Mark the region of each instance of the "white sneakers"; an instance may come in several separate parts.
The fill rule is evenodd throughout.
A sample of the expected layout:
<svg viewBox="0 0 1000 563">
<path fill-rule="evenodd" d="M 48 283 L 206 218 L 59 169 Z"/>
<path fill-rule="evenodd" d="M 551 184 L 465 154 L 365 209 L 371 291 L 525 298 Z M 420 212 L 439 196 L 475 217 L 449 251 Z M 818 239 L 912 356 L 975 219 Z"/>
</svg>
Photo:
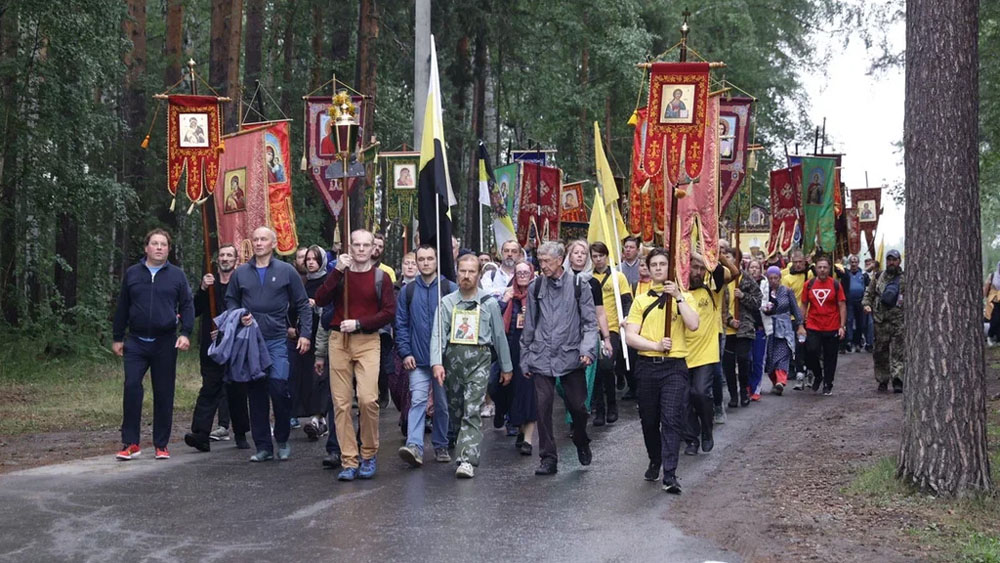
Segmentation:
<svg viewBox="0 0 1000 563">
<path fill-rule="evenodd" d="M 455 474 L 457 478 L 463 478 L 470 479 L 474 477 L 474 469 L 472 465 L 467 462 L 462 462 L 456 470 Z"/>
</svg>

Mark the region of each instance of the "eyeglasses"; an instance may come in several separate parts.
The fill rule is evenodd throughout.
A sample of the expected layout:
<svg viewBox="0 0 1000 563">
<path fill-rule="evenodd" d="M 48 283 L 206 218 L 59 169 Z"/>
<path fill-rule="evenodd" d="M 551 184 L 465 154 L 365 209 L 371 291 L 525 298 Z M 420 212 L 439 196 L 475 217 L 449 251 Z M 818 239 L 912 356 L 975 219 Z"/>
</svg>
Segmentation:
<svg viewBox="0 0 1000 563">
<path fill-rule="evenodd" d="M 523 272 L 516 272 L 515 276 L 516 275 L 518 277 L 528 277 L 532 275 L 532 272 L 525 272 L 521 271 Z"/>
</svg>

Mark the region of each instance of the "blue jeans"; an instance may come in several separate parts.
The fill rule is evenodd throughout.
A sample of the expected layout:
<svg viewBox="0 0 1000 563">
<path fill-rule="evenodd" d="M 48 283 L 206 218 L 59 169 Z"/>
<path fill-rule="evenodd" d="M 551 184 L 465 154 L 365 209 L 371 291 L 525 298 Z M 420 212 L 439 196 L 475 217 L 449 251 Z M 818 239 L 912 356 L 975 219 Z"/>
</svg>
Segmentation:
<svg viewBox="0 0 1000 563">
<path fill-rule="evenodd" d="M 289 368 L 286 338 L 265 341 L 273 364 L 265 377 L 248 383 L 248 391 L 251 432 L 257 451 L 273 451 L 269 418 L 271 406 L 273 405 L 275 424 L 273 434 L 275 440 L 279 443 L 287 443 L 290 433 L 291 399 L 288 386 L 288 378 Z"/>
<path fill-rule="evenodd" d="M 846 303 L 847 319 L 846 333 L 844 343 L 850 343 L 857 347 L 862 346 L 862 336 L 866 336 L 867 322 L 867 318 L 860 300 L 856 301 L 850 300 Z"/>
<path fill-rule="evenodd" d="M 760 387 L 763 377 L 764 361 L 766 349 L 766 337 L 764 329 L 760 327 L 755 334 L 755 339 L 753 344 L 751 360 L 752 360 L 750 380 L 750 394 L 760 393 Z"/>
<path fill-rule="evenodd" d="M 434 396 L 435 409 L 432 421 L 432 435 L 431 440 L 434 448 L 446 448 L 448 444 L 449 415 L 447 394 L 443 386 L 434 379 L 429 368 L 419 367 L 409 372 L 409 381 L 411 397 L 411 405 L 408 413 L 407 444 L 416 448 L 423 455 L 423 438 L 428 396 L 432 387 Z"/>
</svg>

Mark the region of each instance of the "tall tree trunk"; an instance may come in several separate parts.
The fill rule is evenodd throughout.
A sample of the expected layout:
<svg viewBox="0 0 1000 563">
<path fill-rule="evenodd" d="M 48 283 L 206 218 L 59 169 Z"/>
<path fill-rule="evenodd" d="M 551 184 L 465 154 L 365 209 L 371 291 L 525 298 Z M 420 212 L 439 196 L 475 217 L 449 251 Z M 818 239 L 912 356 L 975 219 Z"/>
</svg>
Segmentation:
<svg viewBox="0 0 1000 563">
<path fill-rule="evenodd" d="M 897 475 L 919 487 L 938 494 L 957 495 L 992 489 L 987 438 L 984 355 L 980 298 L 981 249 L 978 159 L 978 0 L 909 0 L 906 5 L 906 89 L 904 121 L 905 170 L 905 227 L 907 254 L 905 301 L 907 312 L 904 424 Z M 948 100 L 929 104 L 927 100 Z"/>
<path fill-rule="evenodd" d="M 184 0 L 167 0 L 166 15 L 166 30 L 164 50 L 167 62 L 164 78 L 167 87 L 178 82 L 182 76 L 182 62 L 183 55 L 182 51 L 183 39 L 182 30 L 183 24 Z"/>
<path fill-rule="evenodd" d="M 338 80 L 346 83 L 353 78 L 355 83 L 351 86 L 358 89 L 357 72 L 355 67 L 353 75 L 350 61 L 351 39 L 355 28 L 354 21 L 346 17 L 335 17 L 329 26 L 330 30 L 330 44 L 329 57 L 326 61 L 326 75 L 321 77 L 320 83 L 330 79 L 332 74 L 338 74 Z M 344 11 L 343 2 L 338 0 L 330 0 L 328 12 L 333 13 Z M 360 49 L 361 39 L 361 32 L 359 27 L 357 45 Z M 361 17 L 359 12 L 359 23 Z"/>
<path fill-rule="evenodd" d="M 282 80 L 283 85 L 290 85 L 293 77 L 294 51 L 294 28 L 296 9 L 299 3 L 295 2 L 289 2 L 286 14 L 285 26 L 282 38 L 282 57 L 283 61 Z M 293 93 L 291 88 L 287 87 L 282 88 L 280 104 L 285 115 L 291 115 L 293 100 Z"/>
<path fill-rule="evenodd" d="M 228 77 L 227 67 L 229 42 L 228 23 L 230 0 L 212 0 L 211 6 L 209 58 L 209 76 L 208 81 L 216 91 L 223 91 Z"/>
<path fill-rule="evenodd" d="M 466 202 L 466 221 L 469 240 L 467 246 L 476 249 L 480 252 L 486 251 L 482 222 L 480 220 L 481 204 L 479 200 L 478 177 L 478 141 L 484 140 L 485 123 L 485 100 L 487 77 L 487 46 L 482 32 L 478 32 L 474 41 L 473 72 L 475 79 L 473 91 L 472 122 L 472 131 L 476 141 L 472 143 L 469 153 L 468 190 L 469 197 Z"/>
<path fill-rule="evenodd" d="M 62 262 L 56 262 L 54 276 L 55 285 L 62 298 L 64 310 L 63 321 L 67 323 L 74 323 L 74 317 L 70 310 L 76 306 L 78 293 L 78 241 L 79 237 L 77 220 L 72 211 L 63 211 L 58 214 L 58 227 L 55 240 L 55 252 L 62 260 Z"/>
<path fill-rule="evenodd" d="M 227 58 L 227 71 L 226 87 L 223 94 L 232 98 L 231 102 L 224 105 L 226 131 L 231 132 L 236 131 L 242 116 L 240 116 L 242 95 L 240 77 L 240 58 L 242 42 L 243 0 L 230 0 L 227 29 L 228 35 Z"/>
<path fill-rule="evenodd" d="M 147 48 L 146 27 L 147 23 L 146 2 L 142 0 L 128 0 L 128 15 L 123 22 L 124 35 L 132 41 L 132 48 L 124 54 L 125 76 L 122 98 L 122 117 L 126 127 L 124 137 L 122 178 L 145 201 L 156 201 L 155 195 L 149 192 L 153 188 L 147 180 L 146 152 L 141 146 L 145 133 L 147 114 L 147 94 L 144 83 L 147 61 Z M 64 223 L 75 218 L 60 216 L 60 235 L 66 234 L 66 252 L 75 258 L 76 248 L 76 226 Z M 72 280 L 67 280 L 66 287 L 75 290 L 76 283 L 75 265 Z M 128 241 L 123 238 L 116 243 L 127 253 Z M 157 210 L 157 216 L 165 217 L 168 209 L 162 208 Z M 71 299 L 64 292 L 63 297 L 66 302 L 75 301 L 75 296 Z M 61 235 L 57 240 L 57 253 L 62 254 L 60 247 Z M 167 86 L 175 83 L 178 79 L 172 79 Z M 179 25 L 176 34 L 179 41 L 180 31 Z M 169 80 L 170 68 L 169 64 L 166 74 Z M 61 276 L 57 265 L 57 279 Z M 124 234 L 127 230 L 121 228 L 120 233 Z M 168 19 L 172 16 L 168 7 Z M 124 274 L 124 265 L 120 274 Z M 168 29 L 168 45 L 170 40 Z M 178 57 L 180 46 L 178 41 Z"/>
<path fill-rule="evenodd" d="M 264 0 L 246 0 L 246 19 L 244 75 L 244 89 L 250 93 L 254 92 L 257 86 L 257 82 L 260 78 L 262 65 L 262 53 L 264 26 L 264 12 L 265 4 Z"/>
<path fill-rule="evenodd" d="M 8 171 L 17 169 L 16 155 L 13 140 L 18 137 L 17 131 L 20 127 L 17 108 L 16 77 L 10 74 L 6 74 L 0 78 L 0 102 L 3 108 L 2 137 L 2 154 L 0 154 L 0 240 L 5 241 L 0 247 L 0 307 L 5 321 L 12 326 L 17 326 L 19 319 L 17 292 L 18 279 L 17 240 L 17 186 L 15 175 Z M 0 15 L 0 52 L 5 60 L 15 60 L 18 49 L 17 34 L 19 10 L 15 7 L 10 7 Z"/>
<path fill-rule="evenodd" d="M 468 36 L 460 36 L 455 45 L 455 57 L 448 69 L 448 75 L 454 87 L 450 108 L 454 117 L 444 126 L 447 131 L 450 125 L 457 130 L 465 131 L 467 116 L 469 87 L 474 83 L 472 72 L 470 54 L 470 40 Z M 470 248 L 473 232 L 468 221 L 468 191 L 459 183 L 455 193 L 459 209 L 466 212 L 459 212 L 453 231 L 461 241 L 463 247 Z M 466 171 L 465 162 L 467 158 L 465 135 L 455 135 L 450 137 L 449 143 L 454 146 L 453 153 L 460 157 L 449 161 L 451 179 L 465 178 Z M 446 115 L 444 120 L 449 121 Z"/>
<path fill-rule="evenodd" d="M 359 27 L 355 82 L 356 88 L 370 99 L 364 108 L 366 129 L 365 134 L 367 143 L 374 134 L 374 109 L 376 97 L 377 51 L 376 43 L 379 31 L 379 18 L 376 5 L 376 0 L 360 0 L 359 13 Z"/>
<path fill-rule="evenodd" d="M 589 146 L 592 135 L 592 126 L 588 126 L 588 113 L 586 104 L 582 104 L 580 108 L 580 124 L 582 132 L 581 143 L 581 150 L 576 154 L 584 154 L 585 147 Z M 581 52 L 581 60 L 579 74 L 579 81 L 582 91 L 587 91 L 587 85 L 589 78 L 589 47 L 584 47 Z"/>
<path fill-rule="evenodd" d="M 314 0 L 312 8 L 312 19 L 313 33 L 311 39 L 311 50 L 313 55 L 311 69 L 310 90 L 317 88 L 321 84 L 325 81 L 322 63 L 324 59 L 323 52 L 323 47 L 324 17 L 325 11 L 322 4 Z"/>
</svg>

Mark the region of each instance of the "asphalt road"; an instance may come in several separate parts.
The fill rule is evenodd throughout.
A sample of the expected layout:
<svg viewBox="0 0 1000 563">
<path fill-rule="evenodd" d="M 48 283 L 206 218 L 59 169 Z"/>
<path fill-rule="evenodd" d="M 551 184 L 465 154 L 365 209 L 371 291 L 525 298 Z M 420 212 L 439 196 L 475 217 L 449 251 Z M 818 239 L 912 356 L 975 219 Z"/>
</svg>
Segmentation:
<svg viewBox="0 0 1000 563">
<path fill-rule="evenodd" d="M 489 418 L 481 463 L 474 480 L 456 480 L 453 465 L 427 461 L 421 469 L 411 469 L 395 455 L 403 440 L 393 423 L 399 414 L 391 407 L 383 413 L 377 477 L 371 481 L 337 482 L 333 471 L 321 469 L 322 442 L 308 443 L 301 431 L 294 431 L 291 461 L 248 464 L 249 451 L 236 450 L 232 442 L 216 442 L 211 453 L 198 453 L 179 442 L 171 446 L 171 460 L 156 461 L 146 435 L 142 457 L 130 462 L 115 462 L 114 454 L 0 475 L 0 561 L 310 561 L 408 561 L 412 560 L 453 561 L 539 560 L 552 561 L 738 561 L 740 556 L 701 539 L 684 535 L 668 521 L 674 498 L 642 479 L 647 461 L 634 403 L 622 403 L 623 416 L 617 424 L 591 430 L 594 464 L 581 468 L 566 431 L 560 437 L 560 469 L 555 477 L 534 476 L 538 458 L 520 456 L 503 432 L 492 430 Z M 742 424 L 733 420 L 717 433 L 717 447 L 711 454 L 682 459 L 678 473 L 686 495 L 697 494 L 698 487 L 713 486 L 700 476 L 725 460 L 726 448 L 744 438 L 751 420 L 766 416 L 764 408 L 744 410 Z"/>
</svg>

